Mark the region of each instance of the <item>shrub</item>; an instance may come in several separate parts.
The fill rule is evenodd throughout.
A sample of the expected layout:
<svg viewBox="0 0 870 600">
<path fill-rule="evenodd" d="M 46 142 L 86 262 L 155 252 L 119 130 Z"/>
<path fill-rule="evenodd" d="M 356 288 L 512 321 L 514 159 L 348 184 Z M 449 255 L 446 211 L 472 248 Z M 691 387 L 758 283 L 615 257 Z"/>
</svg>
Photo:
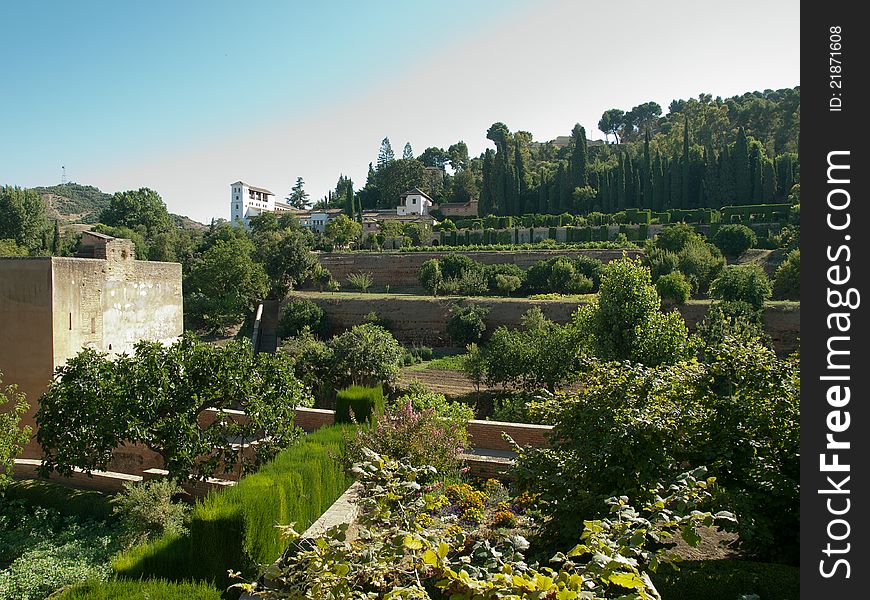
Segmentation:
<svg viewBox="0 0 870 600">
<path fill-rule="evenodd" d="M 574 328 L 580 332 L 587 332 L 594 337 L 595 356 L 609 360 L 630 360 L 650 365 L 675 362 L 687 356 L 691 350 L 685 324 L 676 312 L 669 316 L 660 312 L 660 299 L 655 287 L 651 283 L 650 271 L 638 261 L 626 257 L 606 264 L 603 269 L 598 304 L 579 310 L 574 319 Z"/>
<path fill-rule="evenodd" d="M 351 386 L 337 392 L 336 398 L 335 423 L 353 423 L 374 422 L 384 411 L 384 398 L 381 386 L 370 387 L 358 386 Z"/>
<path fill-rule="evenodd" d="M 703 363 L 689 361 L 652 369 L 624 363 L 592 363 L 587 375 L 581 380 L 582 390 L 550 405 L 555 423 L 551 449 L 529 450 L 519 458 L 518 481 L 523 488 L 540 495 L 541 509 L 552 515 L 552 524 L 571 540 L 582 530 L 583 520 L 593 518 L 600 498 L 618 492 L 631 500 L 648 497 L 648 484 L 679 471 L 703 456 L 719 488 L 717 499 L 737 514 L 740 547 L 763 560 L 796 561 L 798 548 L 799 452 L 799 367 L 796 359 L 779 360 L 771 350 L 757 343 L 728 339 Z"/>
<path fill-rule="evenodd" d="M 110 499 L 107 495 L 97 491 L 73 489 L 51 481 L 36 479 L 31 480 L 20 480 L 12 482 L 5 492 L 5 499 L 12 501 L 23 501 L 26 505 L 47 508 L 57 512 L 62 515 L 102 521 L 108 520 L 112 515 L 113 509 Z"/>
<path fill-rule="evenodd" d="M 495 277 L 495 282 L 494 289 L 499 293 L 503 295 L 509 295 L 515 292 L 521 287 L 522 283 L 521 279 L 519 277 L 511 275 L 497 274 Z"/>
<path fill-rule="evenodd" d="M 466 305 L 455 305 L 451 310 L 451 315 L 447 321 L 446 330 L 452 341 L 458 346 L 463 347 L 471 343 L 478 343 L 486 329 L 486 325 L 484 319 L 489 312 L 488 308 L 472 304 Z"/>
<path fill-rule="evenodd" d="M 420 270 L 418 279 L 422 287 L 431 293 L 436 297 L 443 281 L 443 277 L 438 259 L 429 259 L 423 263 Z"/>
<path fill-rule="evenodd" d="M 363 449 L 368 448 L 386 456 L 404 460 L 415 466 L 434 466 L 440 478 L 458 477 L 462 462 L 461 456 L 468 444 L 468 438 L 466 422 L 441 418 L 433 408 L 418 411 L 413 408 L 411 400 L 406 398 L 404 404 L 388 408 L 383 416 L 372 428 L 359 430 L 356 435 L 347 439 L 346 466 L 362 461 L 364 456 Z"/>
<path fill-rule="evenodd" d="M 68 475 L 75 466 L 87 471 L 107 469 L 113 450 L 124 443 L 141 443 L 160 454 L 172 478 L 203 478 L 238 468 L 250 469 L 272 458 L 280 448 L 291 444 L 300 433 L 293 423 L 296 406 L 310 406 L 314 400 L 294 374 L 294 366 L 285 354 L 254 353 L 248 340 L 218 346 L 199 342 L 194 335 L 186 334 L 168 348 L 159 342 L 143 341 L 136 344 L 134 356 L 123 354 L 113 359 L 92 349 L 84 349 L 59 369 L 42 398 L 36 417 L 38 427 L 37 438 L 43 449 L 42 474 L 56 471 Z M 261 439 L 253 454 L 238 451 L 237 440 Z M 248 414 L 243 423 L 227 417 L 224 409 L 242 409 Z M 199 421 L 209 409 L 223 415 L 204 426 Z M 80 425 L 71 429 L 71 421 Z"/>
<path fill-rule="evenodd" d="M 409 401 L 413 409 L 418 412 L 432 409 L 438 417 L 464 424 L 475 418 L 474 411 L 471 407 L 460 402 L 447 401 L 444 395 L 432 392 L 417 382 L 413 382 L 409 388 L 396 402 L 400 407 Z"/>
<path fill-rule="evenodd" d="M 678 223 L 663 228 L 656 237 L 654 241 L 658 248 L 672 252 L 677 253 L 683 250 L 690 241 L 700 239 L 700 237 L 693 227 L 684 223 Z"/>
<path fill-rule="evenodd" d="M 29 408 L 24 395 L 18 392 L 16 385 L 2 387 L 2 372 L 0 372 L 0 421 L 0 494 L 11 480 L 11 473 L 15 458 L 20 453 L 30 437 L 30 427 L 19 428 L 20 417 L 25 414 Z"/>
<path fill-rule="evenodd" d="M 294 523 L 302 529 L 308 527 L 345 491 L 352 481 L 345 473 L 342 464 L 334 458 L 342 456 L 348 426 L 332 426 L 323 428 L 303 438 L 293 447 L 285 449 L 256 473 L 243 477 L 236 485 L 211 494 L 196 505 L 191 514 L 188 534 L 181 536 L 167 534 L 154 541 L 134 547 L 115 558 L 112 565 L 119 577 L 133 579 L 159 577 L 174 580 L 192 580 L 213 582 L 221 590 L 229 585 L 227 569 L 239 570 L 247 576 L 257 575 L 257 564 L 272 564 L 287 547 L 276 525 Z"/>
<path fill-rule="evenodd" d="M 123 491 L 113 499 L 114 514 L 119 517 L 124 534 L 124 543 L 128 547 L 145 542 L 165 534 L 180 536 L 186 532 L 184 524 L 189 507 L 179 502 L 173 502 L 174 498 L 184 492 L 175 481 L 165 479 L 136 483 L 125 483 Z"/>
<path fill-rule="evenodd" d="M 486 294 L 489 289 L 488 283 L 486 278 L 481 270 L 472 269 L 464 271 L 457 281 L 456 285 L 462 294 L 468 296 L 478 296 Z"/>
<path fill-rule="evenodd" d="M 762 308 L 764 301 L 769 298 L 772 292 L 769 279 L 762 268 L 756 265 L 731 265 L 726 267 L 711 285 L 710 292 L 712 297 L 726 301 L 740 301 L 745 302 L 757 309 Z"/>
<path fill-rule="evenodd" d="M 499 264 L 484 265 L 483 272 L 487 280 L 488 287 L 492 290 L 498 290 L 498 284 L 499 276 L 515 278 L 522 284 L 525 279 L 525 271 L 517 265 L 510 263 L 503 263 Z"/>
<path fill-rule="evenodd" d="M 528 291 L 532 293 L 546 293 L 550 291 L 549 281 L 551 269 L 551 264 L 547 261 L 540 261 L 529 267 L 526 273 L 526 280 L 525 284 Z"/>
<path fill-rule="evenodd" d="M 371 324 L 361 324 L 329 340 L 328 346 L 332 354 L 329 377 L 336 389 L 354 384 L 363 385 L 391 384 L 398 373 L 402 356 L 402 348 L 390 332 L 381 327 Z"/>
<path fill-rule="evenodd" d="M 478 263 L 466 255 L 454 253 L 448 253 L 440 259 L 440 267 L 443 278 L 446 279 L 454 278 L 458 279 L 467 271 L 478 271 L 482 270 L 482 265 Z"/>
<path fill-rule="evenodd" d="M 720 252 L 715 246 L 706 243 L 699 237 L 690 241 L 677 253 L 679 269 L 693 285 L 696 290 L 702 293 L 706 293 L 710 284 L 717 276 L 725 264 Z"/>
<path fill-rule="evenodd" d="M 652 280 L 656 281 L 661 277 L 671 273 L 679 269 L 679 260 L 676 253 L 656 247 L 651 241 L 646 243 L 643 261 L 650 269 Z"/>
<path fill-rule="evenodd" d="M 586 294 L 592 292 L 594 288 L 594 284 L 593 280 L 581 273 L 576 273 L 575 273 L 568 282 L 564 292 L 571 294 Z"/>
<path fill-rule="evenodd" d="M 286 306 L 278 323 L 277 332 L 279 337 L 284 338 L 297 336 L 306 326 L 314 334 L 324 339 L 329 333 L 329 322 L 322 309 L 309 299 L 292 299 Z"/>
<path fill-rule="evenodd" d="M 691 286 L 684 276 L 681 272 L 673 272 L 659 278 L 656 284 L 656 288 L 662 299 L 675 304 L 684 304 L 689 298 L 691 294 Z"/>
<path fill-rule="evenodd" d="M 572 262 L 568 258 L 560 257 L 553 262 L 550 268 L 550 274 L 548 278 L 548 286 L 550 291 L 561 292 L 567 291 L 569 282 L 574 278 L 576 271 Z"/>
<path fill-rule="evenodd" d="M 778 266 L 774 276 L 773 293 L 777 298 L 784 299 L 798 300 L 800 297 L 800 249 L 795 249 L 790 252 L 784 262 Z"/>
<path fill-rule="evenodd" d="M 571 327 L 557 325 L 545 317 L 539 308 L 534 307 L 523 316 L 523 329 L 511 329 L 500 327 L 494 331 L 483 353 L 484 368 L 488 384 L 510 384 L 519 386 L 527 390 L 535 390 L 544 387 L 551 391 L 573 378 L 578 367 L 577 361 L 583 348 Z"/>
<path fill-rule="evenodd" d="M 574 259 L 574 265 L 577 272 L 592 280 L 593 284 L 593 289 L 597 289 L 600 284 L 600 275 L 603 264 L 600 260 L 590 257 L 581 255 Z"/>
<path fill-rule="evenodd" d="M 347 279 L 348 283 L 354 288 L 362 292 L 366 292 L 373 285 L 373 275 L 368 272 L 360 272 L 348 274 Z"/>
<path fill-rule="evenodd" d="M 739 224 L 727 224 L 720 227 L 714 236 L 714 244 L 726 255 L 732 257 L 738 257 L 750 248 L 754 247 L 758 241 L 756 234 L 750 228 L 745 225 Z"/>
<path fill-rule="evenodd" d="M 121 598 L 128 600 L 221 600 L 222 596 L 219 590 L 213 586 L 205 583 L 179 583 L 158 579 L 153 579 L 145 581 L 121 581 L 117 580 L 102 582 L 90 581 L 70 587 L 57 597 L 56 600 L 113 600 Z"/>
<path fill-rule="evenodd" d="M 716 302 L 711 305 L 705 318 L 699 323 L 696 333 L 703 343 L 702 352 L 715 348 L 729 338 L 746 342 L 753 341 L 762 341 L 765 345 L 771 346 L 764 332 L 764 319 L 763 310 L 741 301 Z"/>
</svg>

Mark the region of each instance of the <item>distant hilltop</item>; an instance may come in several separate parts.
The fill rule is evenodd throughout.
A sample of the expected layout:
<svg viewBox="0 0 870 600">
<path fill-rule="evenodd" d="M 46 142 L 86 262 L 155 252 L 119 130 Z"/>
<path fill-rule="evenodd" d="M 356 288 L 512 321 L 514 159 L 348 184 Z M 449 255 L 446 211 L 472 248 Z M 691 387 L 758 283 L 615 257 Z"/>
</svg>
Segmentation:
<svg viewBox="0 0 870 600">
<path fill-rule="evenodd" d="M 40 195 L 46 207 L 46 216 L 51 220 L 56 220 L 66 224 L 98 224 L 101 212 L 109 206 L 112 195 L 101 191 L 95 187 L 71 182 L 52 186 L 40 186 L 31 188 Z M 185 216 L 170 213 L 173 223 L 183 229 L 202 229 L 206 226 Z"/>
</svg>

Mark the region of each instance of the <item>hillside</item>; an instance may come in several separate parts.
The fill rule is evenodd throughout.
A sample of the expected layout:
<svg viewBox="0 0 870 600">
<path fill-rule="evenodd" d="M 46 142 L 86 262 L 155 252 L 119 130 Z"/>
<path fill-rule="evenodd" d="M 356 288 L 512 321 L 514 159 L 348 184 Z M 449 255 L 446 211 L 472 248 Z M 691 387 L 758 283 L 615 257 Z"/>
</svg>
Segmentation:
<svg viewBox="0 0 870 600">
<path fill-rule="evenodd" d="M 46 207 L 46 216 L 51 220 L 57 220 L 65 224 L 94 224 L 98 222 L 100 214 L 109 204 L 113 195 L 103 192 L 95 187 L 70 182 L 70 183 L 52 186 L 41 186 L 33 188 L 41 197 Z M 173 224 L 182 229 L 192 229 L 201 230 L 207 226 L 185 216 L 170 213 Z"/>
<path fill-rule="evenodd" d="M 95 187 L 71 183 L 52 186 L 42 186 L 33 188 L 41 197 L 46 206 L 46 212 L 49 219 L 56 220 L 67 223 L 96 223 L 100 212 L 107 207 L 112 196 L 101 191 Z"/>
</svg>

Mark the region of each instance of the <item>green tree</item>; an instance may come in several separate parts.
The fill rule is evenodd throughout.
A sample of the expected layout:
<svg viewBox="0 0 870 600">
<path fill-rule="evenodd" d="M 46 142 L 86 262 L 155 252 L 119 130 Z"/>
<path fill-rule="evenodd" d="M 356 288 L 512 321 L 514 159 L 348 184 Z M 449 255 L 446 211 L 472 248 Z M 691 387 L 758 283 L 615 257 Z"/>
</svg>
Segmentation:
<svg viewBox="0 0 870 600">
<path fill-rule="evenodd" d="M 252 313 L 258 300 L 264 298 L 270 289 L 269 278 L 262 265 L 252 260 L 253 244 L 246 236 L 226 240 L 218 240 L 199 258 L 194 261 L 184 283 L 186 315 L 209 331 L 218 331 L 240 324 L 244 318 Z"/>
<path fill-rule="evenodd" d="M 2 186 L 0 190 L 0 239 L 13 239 L 17 245 L 23 247 L 32 252 L 36 252 L 49 249 L 43 247 L 43 236 L 49 225 L 45 212 L 45 205 L 35 190 L 9 186 Z"/>
<path fill-rule="evenodd" d="M 0 495 L 11 481 L 12 470 L 15 458 L 20 454 L 30 437 L 31 430 L 29 426 L 20 427 L 20 418 L 30 409 L 23 393 L 17 392 L 17 386 L 13 385 L 3 386 L 2 372 L 0 372 Z"/>
<path fill-rule="evenodd" d="M 752 182 L 750 168 L 749 145 L 744 129 L 740 127 L 732 154 L 733 169 L 735 184 L 735 204 L 749 204 L 752 200 Z"/>
<path fill-rule="evenodd" d="M 330 379 L 336 390 L 350 385 L 365 385 L 392 384 L 398 375 L 402 353 L 401 347 L 389 331 L 377 325 L 371 324 L 361 324 L 329 340 L 328 345 L 333 357 L 330 367 Z"/>
<path fill-rule="evenodd" d="M 142 234 L 147 240 L 159 233 L 172 229 L 172 222 L 165 204 L 156 192 L 147 188 L 114 193 L 108 207 L 100 214 L 99 221 L 108 226 L 130 228 Z"/>
<path fill-rule="evenodd" d="M 440 267 L 440 263 L 438 259 L 433 258 L 426 261 L 422 264 L 419 274 L 419 281 L 422 286 L 434 296 L 438 296 L 438 291 L 444 281 Z"/>
<path fill-rule="evenodd" d="M 469 159 L 468 148 L 464 141 L 459 141 L 448 148 L 447 152 L 450 166 L 454 171 L 458 172 L 466 170 L 469 164 Z"/>
<path fill-rule="evenodd" d="M 306 281 L 313 274 L 317 261 L 311 251 L 311 240 L 309 232 L 302 230 L 297 231 L 286 229 L 253 236 L 256 249 L 255 256 L 263 266 L 271 282 L 270 298 L 283 299 L 289 291 Z"/>
<path fill-rule="evenodd" d="M 606 135 L 613 134 L 617 144 L 619 144 L 619 132 L 623 127 L 625 120 L 625 112 L 619 109 L 614 108 L 604 112 L 601 119 L 598 124 L 598 129 Z"/>
<path fill-rule="evenodd" d="M 277 329 L 278 336 L 282 338 L 294 337 L 300 334 L 306 328 L 312 333 L 323 339 L 328 336 L 330 329 L 328 318 L 320 307 L 309 299 L 297 298 L 289 301 L 282 312 Z"/>
<path fill-rule="evenodd" d="M 413 150 L 410 142 L 406 142 L 403 150 L 403 154 L 402 158 L 406 160 L 414 158 Z"/>
<path fill-rule="evenodd" d="M 381 143 L 377 160 L 377 169 L 380 170 L 395 158 L 390 142 L 389 138 L 385 137 L 381 142 Z"/>
<path fill-rule="evenodd" d="M 785 261 L 777 267 L 774 279 L 773 292 L 777 298 L 795 300 L 800 299 L 800 248 L 790 251 Z"/>
<path fill-rule="evenodd" d="M 27 248 L 18 245 L 14 239 L 0 239 L 0 257 L 28 256 L 28 252 Z"/>
<path fill-rule="evenodd" d="M 717 299 L 730 302 L 739 301 L 747 303 L 756 309 L 762 308 L 765 300 L 770 297 L 772 292 L 770 281 L 763 269 L 759 265 L 750 264 L 748 265 L 730 265 L 725 267 L 720 274 L 712 283 L 710 287 L 710 295 Z"/>
<path fill-rule="evenodd" d="M 292 363 L 284 354 L 255 353 L 247 339 L 220 346 L 200 342 L 188 334 L 170 346 L 144 341 L 137 344 L 133 356 L 124 354 L 113 359 L 92 349 L 84 349 L 58 370 L 41 401 L 36 417 L 38 426 L 37 439 L 43 450 L 42 474 L 54 471 L 68 476 L 76 466 L 87 472 L 107 469 L 113 451 L 125 443 L 140 443 L 161 455 L 171 477 L 181 479 L 203 478 L 239 470 L 244 471 L 271 459 L 280 448 L 290 445 L 300 434 L 293 423 L 296 406 L 309 406 L 314 402 L 294 375 Z M 226 410 L 240 408 L 246 414 L 245 420 L 237 420 Z M 244 446 L 255 441 L 252 454 Z M 79 423 L 80 427 L 70 428 L 69 423 Z"/>
<path fill-rule="evenodd" d="M 489 312 L 489 308 L 473 304 L 466 305 L 456 305 L 451 308 L 451 315 L 448 319 L 446 329 L 451 340 L 458 346 L 463 347 L 480 341 L 486 329 L 485 317 Z"/>
<path fill-rule="evenodd" d="M 302 177 L 297 177 L 296 182 L 292 189 L 290 194 L 287 199 L 288 203 L 292 206 L 298 209 L 304 209 L 307 205 L 309 196 L 304 189 L 304 181 Z"/>
<path fill-rule="evenodd" d="M 727 256 L 736 258 L 757 244 L 757 237 L 753 231 L 747 226 L 740 224 L 726 224 L 719 228 L 714 236 L 714 244 Z"/>
<path fill-rule="evenodd" d="M 342 248 L 346 247 L 358 239 L 362 231 L 362 225 L 344 214 L 340 214 L 326 225 L 324 235 L 337 247 Z"/>
</svg>

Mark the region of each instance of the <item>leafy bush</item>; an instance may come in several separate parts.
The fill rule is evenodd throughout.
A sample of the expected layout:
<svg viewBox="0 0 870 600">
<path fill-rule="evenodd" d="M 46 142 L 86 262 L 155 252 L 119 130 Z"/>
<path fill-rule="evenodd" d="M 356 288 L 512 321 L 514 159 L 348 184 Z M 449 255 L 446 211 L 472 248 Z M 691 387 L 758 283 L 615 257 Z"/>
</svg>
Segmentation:
<svg viewBox="0 0 870 600">
<path fill-rule="evenodd" d="M 770 297 L 772 292 L 770 282 L 764 270 L 757 265 L 728 265 L 711 285 L 710 292 L 712 297 L 725 301 L 740 301 L 745 302 L 757 309 L 762 308 L 765 300 Z"/>
<path fill-rule="evenodd" d="M 720 488 L 717 499 L 736 513 L 739 521 L 740 545 L 749 553 L 767 560 L 791 562 L 797 559 L 798 541 L 799 459 L 799 372 L 797 360 L 778 360 L 773 351 L 755 342 L 727 338 L 703 363 L 685 362 L 653 369 L 622 363 L 593 363 L 587 376 L 581 380 L 582 391 L 550 405 L 555 426 L 551 449 L 530 450 L 520 459 L 518 479 L 529 491 L 541 494 L 543 509 L 552 515 L 552 524 L 569 538 L 579 534 L 583 520 L 595 515 L 599 500 L 618 491 L 632 500 L 646 498 L 648 484 L 681 470 L 685 465 L 704 457 Z"/>
<path fill-rule="evenodd" d="M 550 268 L 550 274 L 548 278 L 548 287 L 550 291 L 563 292 L 567 291 L 569 283 L 575 277 L 576 271 L 573 262 L 566 258 L 560 257 L 553 262 Z"/>
<path fill-rule="evenodd" d="M 600 260 L 590 257 L 581 255 L 574 259 L 574 264 L 576 271 L 592 281 L 593 283 L 593 289 L 597 289 L 600 284 L 600 275 L 603 264 Z"/>
<path fill-rule="evenodd" d="M 479 527 L 485 516 L 481 507 L 491 496 L 504 496 L 487 483 L 484 491 L 472 490 L 465 484 L 448 487 L 443 496 L 420 492 L 422 485 L 434 475 L 434 469 L 391 460 L 364 447 L 363 460 L 352 468 L 362 483 L 358 531 L 365 544 L 347 541 L 347 525 L 331 528 L 315 544 L 293 544 L 269 586 L 282 596 L 290 594 L 328 598 L 373 597 L 418 599 L 431 598 L 430 591 L 459 600 L 475 598 L 583 598 L 589 600 L 609 598 L 660 598 L 646 571 L 678 559 L 674 553 L 662 548 L 659 541 L 680 535 L 694 547 L 700 542 L 699 527 L 734 520 L 730 513 L 713 514 L 696 510 L 709 499 L 713 478 L 703 480 L 704 469 L 682 474 L 671 487 L 655 486 L 655 500 L 635 510 L 623 497 L 606 500 L 611 517 L 588 522 L 579 543 L 566 553 L 560 552 L 545 568 L 527 564 L 523 554 L 530 544 L 513 529 L 500 529 L 496 523 L 512 524 L 518 519 L 502 508 L 492 517 L 494 528 L 479 534 Z M 433 516 L 442 500 L 452 505 L 454 518 L 462 510 L 460 518 L 449 527 Z M 258 583 L 238 585 L 246 592 L 259 592 Z M 291 528 L 285 528 L 294 543 L 299 535 Z"/>
<path fill-rule="evenodd" d="M 484 319 L 489 312 L 488 308 L 472 304 L 466 305 L 454 305 L 451 310 L 451 315 L 447 321 L 446 330 L 452 341 L 458 346 L 463 346 L 480 341 L 486 329 L 486 325 Z"/>
<path fill-rule="evenodd" d="M 17 386 L 13 385 L 2 387 L 2 372 L 0 372 L 0 420 L 0 494 L 11 481 L 11 473 L 15 458 L 22 451 L 30 436 L 30 427 L 19 428 L 20 417 L 25 414 L 29 408 L 24 395 L 17 391 Z M 5 406 L 9 403 L 9 407 Z"/>
<path fill-rule="evenodd" d="M 72 586 L 59 595 L 55 600 L 115 600 L 121 598 L 125 600 L 221 600 L 222 596 L 219 590 L 213 586 L 205 583 L 177 583 L 159 579 L 152 579 L 145 581 L 121 581 L 117 580 L 102 582 L 90 581 Z"/>
<path fill-rule="evenodd" d="M 693 227 L 685 223 L 678 223 L 663 228 L 655 238 L 655 243 L 658 248 L 675 253 L 679 253 L 693 240 L 699 239 L 699 236 Z"/>
<path fill-rule="evenodd" d="M 757 236 L 750 228 L 745 225 L 739 224 L 727 224 L 720 227 L 714 236 L 714 244 L 726 255 L 732 257 L 738 257 L 747 250 L 755 246 L 758 242 Z"/>
<path fill-rule="evenodd" d="M 593 280 L 581 273 L 576 272 L 569 281 L 565 289 L 565 292 L 571 294 L 586 294 L 592 292 L 595 286 Z"/>
<path fill-rule="evenodd" d="M 652 280 L 656 281 L 661 277 L 671 273 L 679 269 L 679 260 L 676 253 L 656 247 L 652 241 L 648 241 L 644 254 L 644 264 L 650 268 Z"/>
<path fill-rule="evenodd" d="M 406 398 L 403 404 L 388 408 L 383 416 L 372 428 L 360 430 L 347 440 L 346 466 L 364 460 L 364 448 L 370 448 L 381 454 L 406 461 L 413 465 L 434 467 L 441 477 L 458 477 L 462 462 L 461 454 L 468 445 L 467 425 L 465 421 L 441 418 L 433 407 L 419 411 L 414 409 L 410 398 Z"/>
<path fill-rule="evenodd" d="M 437 259 L 429 259 L 422 264 L 418 278 L 421 286 L 435 296 L 437 296 L 438 292 L 442 285 L 443 277 L 440 266 L 440 261 Z"/>
<path fill-rule="evenodd" d="M 499 293 L 503 295 L 509 295 L 517 291 L 521 287 L 522 283 L 521 279 L 519 277 L 508 275 L 498 274 L 495 279 L 495 284 L 494 289 Z"/>
<path fill-rule="evenodd" d="M 752 600 L 753 597 L 765 600 L 792 600 L 800 597 L 799 569 L 796 567 L 772 563 L 760 563 L 742 560 L 707 560 L 703 561 L 687 561 L 680 564 L 680 569 L 664 568 L 650 576 L 665 600 Z"/>
<path fill-rule="evenodd" d="M 239 570 L 250 576 L 257 574 L 257 565 L 273 563 L 287 547 L 275 525 L 294 523 L 303 529 L 313 523 L 353 482 L 344 472 L 344 466 L 334 458 L 343 456 L 344 439 L 348 431 L 347 426 L 332 426 L 323 428 L 303 438 L 294 446 L 284 450 L 255 473 L 244 477 L 236 485 L 211 494 L 194 508 L 190 517 L 189 534 L 181 536 L 167 534 L 156 540 L 133 548 L 115 558 L 112 565 L 119 577 L 133 579 L 158 577 L 174 580 L 192 580 L 212 582 L 221 590 L 228 585 L 227 569 Z"/>
<path fill-rule="evenodd" d="M 402 356 L 402 348 L 390 332 L 379 326 L 370 324 L 361 324 L 331 339 L 328 344 L 332 356 L 328 375 L 336 389 L 350 385 L 377 385 L 382 383 L 391 384 L 397 376 Z"/>
<path fill-rule="evenodd" d="M 180 536 L 186 532 L 184 522 L 190 507 L 182 503 L 172 501 L 184 491 L 176 482 L 165 479 L 138 483 L 124 483 L 124 490 L 113 499 L 115 515 L 119 517 L 124 534 L 124 543 L 128 547 L 145 542 L 165 534 Z"/>
<path fill-rule="evenodd" d="M 368 272 L 360 272 L 356 273 L 347 274 L 347 280 L 350 286 L 362 292 L 366 292 L 373 285 L 373 275 Z"/>
<path fill-rule="evenodd" d="M 691 348 L 685 323 L 676 311 L 667 316 L 659 311 L 661 302 L 656 289 L 651 283 L 650 271 L 636 260 L 623 258 L 606 264 L 602 271 L 602 281 L 597 305 L 587 305 L 578 310 L 573 320 L 575 330 L 592 338 L 591 345 L 596 356 L 608 360 L 629 360 L 646 364 L 650 366 L 676 362 L 690 355 Z"/>
<path fill-rule="evenodd" d="M 773 293 L 777 298 L 784 299 L 798 300 L 800 297 L 800 249 L 798 248 L 790 252 L 783 263 L 778 266 L 774 276 Z"/>
<path fill-rule="evenodd" d="M 460 279 L 465 272 L 472 271 L 482 271 L 482 265 L 466 255 L 454 253 L 448 253 L 440 259 L 440 269 L 444 280 L 451 279 Z"/>
<path fill-rule="evenodd" d="M 329 322 L 322 309 L 309 299 L 292 299 L 286 305 L 278 323 L 277 332 L 279 337 L 284 338 L 297 336 L 306 326 L 314 334 L 324 339 L 329 333 Z"/>
<path fill-rule="evenodd" d="M 656 283 L 656 288 L 659 294 L 662 299 L 676 304 L 684 304 L 689 298 L 691 294 L 691 286 L 682 273 L 678 271 L 661 276 Z"/>
<path fill-rule="evenodd" d="M 449 279 L 456 282 L 450 286 L 463 295 L 470 296 L 478 296 L 486 294 L 489 290 L 489 286 L 486 278 L 484 274 L 481 270 L 474 269 L 464 271 L 458 279 Z"/>
<path fill-rule="evenodd" d="M 576 376 L 580 354 L 584 349 L 572 327 L 558 325 L 545 318 L 541 310 L 535 306 L 524 315 L 522 329 L 511 329 L 500 327 L 494 331 L 483 353 L 484 368 L 488 384 L 511 384 L 530 390 L 544 388 L 553 391 Z"/>
<path fill-rule="evenodd" d="M 696 290 L 702 293 L 706 293 L 710 284 L 720 272 L 725 263 L 720 251 L 714 246 L 705 242 L 699 238 L 690 240 L 683 249 L 677 253 L 679 269 L 693 285 Z"/>
<path fill-rule="evenodd" d="M 417 382 L 413 382 L 409 388 L 395 403 L 401 406 L 409 402 L 414 410 L 420 412 L 432 409 L 438 417 L 453 421 L 461 425 L 475 418 L 474 411 L 471 407 L 460 402 L 447 401 L 444 395 L 432 392 Z"/>
<path fill-rule="evenodd" d="M 378 386 L 373 387 L 352 386 L 338 391 L 336 398 L 335 423 L 349 423 L 354 422 L 359 423 L 375 421 L 384 412 L 384 398 L 382 388 Z"/>
<path fill-rule="evenodd" d="M 697 335 L 702 342 L 701 349 L 702 353 L 706 353 L 708 348 L 713 351 L 728 338 L 746 342 L 753 341 L 760 342 L 771 348 L 771 344 L 764 331 L 764 311 L 740 300 L 731 302 L 718 302 L 712 303 L 705 318 L 699 324 L 696 331 Z"/>
<path fill-rule="evenodd" d="M 298 437 L 299 431 L 293 424 L 296 406 L 312 405 L 313 399 L 294 374 L 294 366 L 285 354 L 255 354 L 247 339 L 219 346 L 199 342 L 194 335 L 187 334 L 169 347 L 157 342 L 139 341 L 132 356 L 123 354 L 112 360 L 92 349 L 84 349 L 58 370 L 41 401 L 36 417 L 38 428 L 37 439 L 44 450 L 42 473 L 70 474 L 75 466 L 87 471 L 106 470 L 114 449 L 125 443 L 142 443 L 161 455 L 168 473 L 175 478 L 204 478 L 239 467 L 245 469 L 262 464 Z M 261 439 L 253 455 L 239 451 L 237 440 Z M 244 422 L 234 420 L 222 411 L 241 408 L 248 416 Z M 219 416 L 203 427 L 199 422 L 209 409 Z"/>
</svg>

